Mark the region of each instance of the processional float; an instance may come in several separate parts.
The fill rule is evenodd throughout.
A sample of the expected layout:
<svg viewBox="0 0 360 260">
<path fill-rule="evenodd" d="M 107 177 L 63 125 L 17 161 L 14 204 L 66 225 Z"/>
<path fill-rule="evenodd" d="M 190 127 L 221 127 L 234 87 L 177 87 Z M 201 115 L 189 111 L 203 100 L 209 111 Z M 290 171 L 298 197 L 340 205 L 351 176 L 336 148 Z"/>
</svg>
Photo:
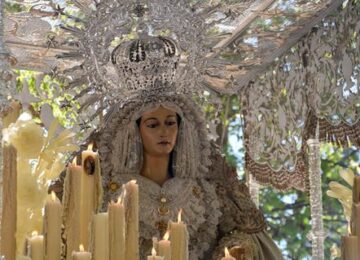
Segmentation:
<svg viewBox="0 0 360 260">
<path fill-rule="evenodd" d="M 310 236 L 313 246 L 313 259 L 324 259 L 323 244 L 325 236 L 322 224 L 319 142 L 330 142 L 344 146 L 360 146 L 358 67 L 359 47 L 359 3 L 355 1 L 321 1 L 311 10 L 305 7 L 304 16 L 295 21 L 289 19 L 289 24 L 295 26 L 287 30 L 276 28 L 279 34 L 267 36 L 256 27 L 247 25 L 257 17 L 273 15 L 282 8 L 276 1 L 253 2 L 249 9 L 243 8 L 243 15 L 237 20 L 227 16 L 223 6 L 204 6 L 199 3 L 192 6 L 186 1 L 178 1 L 174 4 L 162 1 L 142 2 L 126 1 L 120 5 L 115 1 L 104 1 L 110 5 L 88 5 L 74 0 L 76 9 L 90 19 L 85 22 L 85 31 L 65 23 L 63 33 L 59 38 L 55 33 L 45 40 L 40 29 L 37 33 L 43 37 L 37 46 L 29 47 L 29 55 L 21 55 L 21 47 L 26 45 L 26 28 L 36 25 L 45 30 L 51 29 L 41 17 L 63 15 L 74 23 L 82 23 L 82 19 L 70 15 L 59 6 L 54 5 L 34 7 L 30 16 L 17 20 L 10 17 L 6 21 L 2 11 L 0 18 L 1 91 L 7 90 L 15 96 L 14 78 L 9 68 L 24 68 L 41 70 L 47 73 L 62 74 L 68 77 L 70 89 L 84 83 L 90 86 L 76 98 L 90 97 L 83 103 L 88 105 L 99 100 L 98 107 L 102 107 L 107 102 L 116 102 L 116 98 L 107 94 L 112 91 L 121 92 L 114 84 L 98 84 L 105 81 L 103 71 L 98 70 L 98 62 L 105 62 L 108 54 L 106 48 L 99 52 L 93 52 L 104 44 L 109 47 L 118 35 L 125 35 L 131 38 L 135 23 L 139 34 L 144 31 L 152 30 L 156 33 L 167 31 L 178 37 L 180 47 L 186 53 L 181 60 L 185 72 L 179 80 L 200 86 L 211 93 L 236 94 L 241 96 L 241 110 L 245 122 L 244 131 L 246 154 L 246 169 L 260 183 L 272 185 L 281 190 L 292 188 L 310 191 L 311 200 L 312 230 Z M 3 175 L 2 234 L 1 251 L 10 259 L 15 259 L 14 234 L 16 227 L 16 151 L 10 146 L 3 149 Z M 2 124 L 3 128 L 15 121 L 19 112 L 19 105 L 15 103 L 10 105 L 6 95 L 1 92 L 1 108 L 4 116 Z M 100 15 L 106 16 L 117 8 L 126 12 L 120 12 L 97 26 L 91 22 L 91 14 L 98 6 Z M 211 45 L 220 35 L 210 33 L 213 25 L 219 26 L 218 32 L 225 33 L 220 27 L 230 24 L 234 29 L 229 37 L 224 37 L 215 44 Z M 358 235 L 357 195 L 355 195 L 351 235 Z M 97 110 L 85 116 L 94 119 L 100 114 Z M 36 64 L 28 62 L 31 55 L 40 61 Z M 54 59 L 46 60 L 46 49 Z M 96 40 L 92 41 L 92 35 L 102 35 Z M 163 7 L 168 9 L 169 13 L 159 11 Z M 262 60 L 259 55 L 262 51 L 266 54 Z M 30 40 L 37 40 L 35 32 Z M 357 183 L 354 187 L 354 195 L 358 189 Z M 2 29 L 5 20 L 5 37 Z M 58 65 L 60 72 L 53 68 Z M 231 19 L 230 23 L 226 24 L 226 19 Z M 215 104 L 218 98 L 212 100 Z M 354 255 L 350 253 L 349 260 Z"/>
</svg>

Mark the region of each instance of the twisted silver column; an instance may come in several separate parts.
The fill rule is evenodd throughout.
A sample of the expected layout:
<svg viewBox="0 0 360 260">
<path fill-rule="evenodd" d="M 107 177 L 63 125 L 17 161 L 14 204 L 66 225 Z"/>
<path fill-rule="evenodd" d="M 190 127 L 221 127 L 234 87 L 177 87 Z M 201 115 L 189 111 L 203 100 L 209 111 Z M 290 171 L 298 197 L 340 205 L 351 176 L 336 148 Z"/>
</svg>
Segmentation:
<svg viewBox="0 0 360 260">
<path fill-rule="evenodd" d="M 322 200 L 321 177 L 321 171 L 320 144 L 318 138 L 318 128 L 316 131 L 316 138 L 307 140 L 308 149 L 309 167 L 310 195 L 311 219 L 312 228 L 310 233 L 308 237 L 312 243 L 312 260 L 324 260 L 324 245 L 325 233 L 323 227 L 323 219 L 322 221 L 323 213 Z"/>
</svg>

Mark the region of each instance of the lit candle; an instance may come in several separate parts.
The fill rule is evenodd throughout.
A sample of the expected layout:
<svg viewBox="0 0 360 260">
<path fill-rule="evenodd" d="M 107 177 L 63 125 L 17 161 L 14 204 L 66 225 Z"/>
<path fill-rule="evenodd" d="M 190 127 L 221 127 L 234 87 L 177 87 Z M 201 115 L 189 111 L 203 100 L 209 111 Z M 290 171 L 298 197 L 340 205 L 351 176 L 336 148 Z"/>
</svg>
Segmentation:
<svg viewBox="0 0 360 260">
<path fill-rule="evenodd" d="M 162 241 L 158 242 L 158 247 L 159 255 L 164 257 L 164 260 L 170 260 L 171 258 L 171 242 L 167 239 L 169 239 L 169 231 L 167 231 L 164 236 Z"/>
<path fill-rule="evenodd" d="M 136 184 L 136 180 L 133 180 L 124 185 L 126 192 L 127 199 L 126 208 L 127 212 L 126 216 L 127 216 L 126 248 L 126 260 L 139 260 L 139 212 L 138 208 L 139 200 L 138 189 L 138 185 Z"/>
<path fill-rule="evenodd" d="M 44 240 L 43 235 L 38 235 L 38 234 L 35 230 L 32 234 L 32 236 L 29 240 L 30 250 L 30 255 L 32 260 L 43 260 L 44 258 Z"/>
<path fill-rule="evenodd" d="M 180 210 L 178 216 L 178 221 L 177 223 L 173 222 L 170 222 L 171 242 L 171 259 L 174 260 L 187 260 L 188 258 L 188 234 L 186 224 L 184 224 L 181 220 L 181 216 L 182 210 Z"/>
<path fill-rule="evenodd" d="M 93 233 L 94 249 L 93 256 L 95 260 L 98 260 L 109 259 L 109 234 L 108 217 L 108 213 L 99 213 L 93 216 Z"/>
<path fill-rule="evenodd" d="M 87 150 L 83 151 L 81 156 L 82 160 L 82 165 L 83 171 L 81 181 L 81 234 L 81 242 L 84 246 L 85 249 L 87 249 L 90 241 L 89 232 L 89 227 L 91 223 L 93 215 L 98 212 L 99 207 L 102 202 L 102 190 L 101 177 L 99 157 L 97 152 L 93 152 L 92 149 L 93 145 L 89 143 Z"/>
<path fill-rule="evenodd" d="M 237 260 L 235 258 L 231 256 L 229 252 L 227 247 L 226 246 L 224 252 L 225 250 L 225 256 L 220 259 L 222 260 Z"/>
<path fill-rule="evenodd" d="M 64 192 L 62 201 L 63 203 L 63 214 L 66 236 L 66 245 L 68 253 L 66 259 L 68 260 L 72 259 L 71 252 L 78 250 L 78 247 L 81 243 L 81 210 L 81 180 L 83 172 L 82 167 L 76 163 L 76 158 L 74 158 L 73 162 L 68 165 L 66 177 L 64 183 Z"/>
<path fill-rule="evenodd" d="M 56 196 L 53 191 L 47 198 L 45 205 L 44 227 L 45 245 L 45 260 L 60 260 L 61 248 L 61 236 L 62 214 L 62 206 L 60 200 Z"/>
<path fill-rule="evenodd" d="M 147 260 L 164 260 L 164 257 L 160 256 L 156 256 L 156 251 L 153 247 L 152 249 L 152 255 L 147 257 Z"/>
<path fill-rule="evenodd" d="M 125 259 L 125 211 L 123 203 L 123 195 L 118 199 L 117 203 L 111 202 L 108 208 L 109 220 L 109 226 L 110 260 L 114 260 Z"/>
<path fill-rule="evenodd" d="M 347 260 L 355 260 L 359 258 L 357 258 L 358 252 L 357 248 L 358 242 L 358 237 L 356 236 L 352 236 L 348 235 L 350 236 L 342 236 L 342 243 L 341 247 L 342 253 L 341 252 L 342 259 Z"/>
<path fill-rule="evenodd" d="M 84 249 L 83 245 L 80 245 L 79 248 L 80 251 L 77 252 L 73 251 L 71 255 L 72 255 L 72 260 L 90 260 L 91 258 L 91 254 L 90 252 L 86 252 Z"/>
</svg>

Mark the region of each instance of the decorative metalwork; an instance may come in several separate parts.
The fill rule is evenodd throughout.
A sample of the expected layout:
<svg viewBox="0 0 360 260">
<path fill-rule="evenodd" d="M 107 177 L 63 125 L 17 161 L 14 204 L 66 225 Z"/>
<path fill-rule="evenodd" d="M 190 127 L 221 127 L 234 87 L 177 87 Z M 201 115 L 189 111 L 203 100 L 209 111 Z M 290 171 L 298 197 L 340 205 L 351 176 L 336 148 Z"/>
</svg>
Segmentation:
<svg viewBox="0 0 360 260">
<path fill-rule="evenodd" d="M 318 139 L 308 139 L 307 142 L 309 149 L 309 169 L 310 191 L 311 222 L 311 231 L 308 237 L 312 243 L 312 259 L 317 260 L 324 260 L 324 245 L 325 233 L 323 227 L 323 223 L 322 216 L 323 218 L 322 203 L 321 174 L 320 163 L 321 165 L 320 150 L 320 144 Z"/>
<path fill-rule="evenodd" d="M 82 59 L 81 67 L 77 66 L 67 70 L 64 77 L 70 77 L 69 87 L 76 87 L 81 82 L 88 81 L 90 85 L 89 90 L 93 90 L 102 95 L 104 100 L 112 102 L 126 99 L 129 95 L 126 89 L 137 90 L 157 81 L 168 82 L 175 81 L 193 91 L 201 78 L 200 73 L 204 61 L 204 34 L 207 30 L 204 11 L 200 9 L 195 16 L 188 1 L 150 1 L 144 5 L 138 3 L 134 10 L 134 1 L 125 1 L 119 2 L 111 0 L 106 0 L 97 4 L 96 10 L 89 13 L 88 20 L 83 22 L 82 29 L 67 25 L 61 26 L 64 30 L 71 33 L 79 47 L 77 51 L 58 56 L 64 59 Z M 175 67 L 180 72 L 174 74 Z M 129 38 L 135 38 L 135 41 L 129 41 Z M 178 45 L 176 48 L 175 39 Z"/>
<path fill-rule="evenodd" d="M 299 186 L 294 181 L 301 179 L 305 183 L 305 177 L 298 168 L 297 163 L 306 163 L 306 147 L 305 140 L 313 137 L 313 125 L 308 123 L 312 114 L 317 118 L 325 119 L 320 123 L 321 140 L 345 140 L 351 137 L 354 144 L 358 143 L 358 138 L 353 138 L 360 116 L 360 48 L 360 39 L 358 29 L 360 25 L 360 14 L 359 1 L 348 1 L 347 5 L 342 6 L 338 14 L 325 19 L 305 37 L 288 51 L 284 56 L 280 57 L 266 73 L 260 76 L 241 93 L 246 124 L 245 130 L 247 138 L 245 142 L 248 154 L 252 160 L 261 165 L 267 165 L 272 171 L 255 173 L 258 180 L 267 179 L 268 184 L 273 183 L 279 178 L 278 174 L 281 173 L 281 189 Z M 257 169 L 249 168 L 252 173 Z M 348 145 L 348 142 L 340 142 L 344 145 Z"/>
</svg>

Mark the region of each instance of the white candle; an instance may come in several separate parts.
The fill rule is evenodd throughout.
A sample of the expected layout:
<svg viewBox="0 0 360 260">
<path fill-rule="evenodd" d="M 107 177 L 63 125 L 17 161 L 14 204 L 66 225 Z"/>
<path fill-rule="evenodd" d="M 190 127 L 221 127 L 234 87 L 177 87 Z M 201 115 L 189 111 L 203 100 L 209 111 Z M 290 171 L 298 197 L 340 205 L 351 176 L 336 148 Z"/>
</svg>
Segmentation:
<svg viewBox="0 0 360 260">
<path fill-rule="evenodd" d="M 117 203 L 111 202 L 108 208 L 109 220 L 109 232 L 110 256 L 110 260 L 114 260 L 125 259 L 125 211 L 123 203 L 123 198 L 120 196 Z"/>
<path fill-rule="evenodd" d="M 169 239 L 169 231 L 167 231 L 164 236 L 162 241 L 158 242 L 158 247 L 159 255 L 164 257 L 164 260 L 170 260 L 171 258 L 171 242 L 167 239 Z"/>
<path fill-rule="evenodd" d="M 341 247 L 342 253 L 341 255 L 343 260 L 354 260 L 358 259 L 357 254 L 358 256 L 357 244 L 358 246 L 358 237 L 356 236 L 352 236 L 348 235 L 350 236 L 343 236 L 342 239 L 342 243 Z"/>
<path fill-rule="evenodd" d="M 93 256 L 95 260 L 98 260 L 109 259 L 109 232 L 108 217 L 108 213 L 99 213 L 93 216 L 93 231 L 94 249 Z"/>
<path fill-rule="evenodd" d="M 91 223 L 93 215 L 97 212 L 97 200 L 96 191 L 95 176 L 99 171 L 99 165 L 98 154 L 92 151 L 92 144 L 90 144 L 87 150 L 83 151 L 81 156 L 82 160 L 82 165 L 83 171 L 81 181 L 81 226 L 81 242 L 84 246 L 86 251 L 89 247 L 90 237 L 89 227 Z"/>
<path fill-rule="evenodd" d="M 32 260 L 44 260 L 44 240 L 43 235 L 38 235 L 38 234 L 35 230 L 32 234 L 32 236 L 29 240 L 30 250 L 30 255 Z"/>
<path fill-rule="evenodd" d="M 60 260 L 61 248 L 61 236 L 62 214 L 62 206 L 60 200 L 56 196 L 53 191 L 47 198 L 45 205 L 44 227 L 45 245 L 45 260 Z"/>
<path fill-rule="evenodd" d="M 81 243 L 81 199 L 81 180 L 83 172 L 82 167 L 76 164 L 76 158 L 74 158 L 73 162 L 69 164 L 64 184 L 64 189 L 63 200 L 64 211 L 63 213 L 65 229 L 67 240 L 66 238 L 67 254 L 66 260 L 72 259 L 71 252 L 76 251 Z"/>
<path fill-rule="evenodd" d="M 72 255 L 72 260 L 91 260 L 91 253 L 89 252 L 84 251 L 84 249 L 83 245 L 80 245 L 79 248 L 80 251 L 76 252 L 74 250 L 71 255 Z"/>
<path fill-rule="evenodd" d="M 126 260 L 139 260 L 139 214 L 138 207 L 139 203 L 138 186 L 135 179 L 125 184 L 125 186 L 127 201 L 126 208 L 127 212 L 126 217 L 127 215 L 126 242 Z"/>
<path fill-rule="evenodd" d="M 181 220 L 181 216 L 182 210 L 180 210 L 178 216 L 178 223 L 170 222 L 171 242 L 171 259 L 174 260 L 188 260 L 188 234 L 186 224 L 184 224 Z"/>
<path fill-rule="evenodd" d="M 225 250 L 225 256 L 220 259 L 222 260 L 237 260 L 235 258 L 231 256 L 229 252 L 227 247 L 226 246 L 224 252 Z"/>
<path fill-rule="evenodd" d="M 156 251 L 153 247 L 152 249 L 152 255 L 147 257 L 147 260 L 164 260 L 164 257 L 160 256 L 156 256 Z"/>
</svg>

